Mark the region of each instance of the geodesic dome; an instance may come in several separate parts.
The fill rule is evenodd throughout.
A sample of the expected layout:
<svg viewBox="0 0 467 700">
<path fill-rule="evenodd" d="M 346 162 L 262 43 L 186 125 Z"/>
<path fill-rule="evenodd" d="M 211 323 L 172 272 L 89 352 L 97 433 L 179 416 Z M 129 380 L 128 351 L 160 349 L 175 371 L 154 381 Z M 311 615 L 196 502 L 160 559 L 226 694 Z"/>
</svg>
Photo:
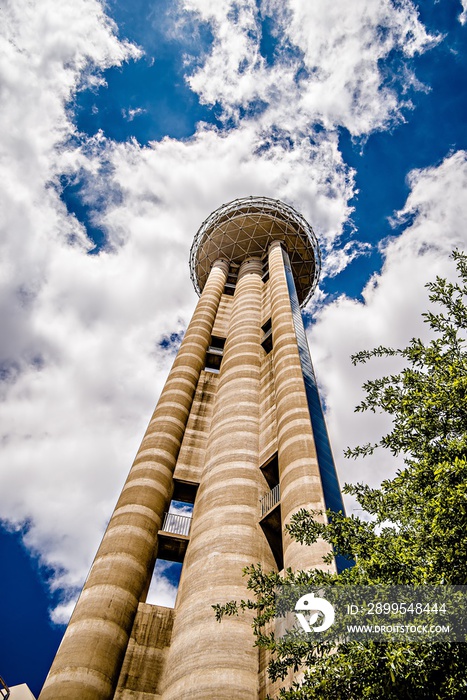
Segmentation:
<svg viewBox="0 0 467 700">
<path fill-rule="evenodd" d="M 321 266 L 320 252 L 316 237 L 310 225 L 294 208 L 280 201 L 264 197 L 247 197 L 224 204 L 212 213 L 203 223 L 195 236 L 190 253 L 190 275 L 197 293 L 201 294 L 213 263 L 220 258 L 228 260 L 233 269 L 238 268 L 243 261 L 250 257 L 264 257 L 267 253 L 270 243 L 275 240 L 280 240 L 287 251 L 289 256 L 299 301 L 302 307 L 307 303 L 317 284 Z"/>
</svg>

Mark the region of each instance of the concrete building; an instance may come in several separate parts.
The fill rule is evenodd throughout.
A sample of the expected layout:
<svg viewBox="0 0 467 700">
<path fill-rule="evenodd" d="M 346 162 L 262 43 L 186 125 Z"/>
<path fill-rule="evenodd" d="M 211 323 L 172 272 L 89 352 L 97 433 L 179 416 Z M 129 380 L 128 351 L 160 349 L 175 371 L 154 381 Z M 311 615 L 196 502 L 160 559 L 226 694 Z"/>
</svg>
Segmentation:
<svg viewBox="0 0 467 700">
<path fill-rule="evenodd" d="M 12 686 L 9 689 L 10 693 L 9 700 L 35 700 L 35 698 L 31 691 L 27 685 L 28 684 L 22 684 L 18 685 Z"/>
<path fill-rule="evenodd" d="M 34 696 L 26 683 L 13 686 L 8 686 L 5 682 L 1 676 L 0 679 L 0 700 L 35 700 Z"/>
<path fill-rule="evenodd" d="M 216 622 L 211 605 L 249 596 L 241 568 L 260 561 L 266 570 L 320 568 L 328 545 L 301 546 L 284 533 L 284 526 L 299 508 L 342 510 L 342 501 L 299 307 L 306 304 L 316 285 L 321 265 L 316 236 L 303 217 L 287 205 L 271 199 L 251 197 L 223 205 L 206 220 L 195 237 L 190 256 L 191 277 L 200 298 L 47 679 L 39 700 L 156 700 L 257 700 L 269 691 L 265 659 L 255 647 L 249 614 Z M 144 603 L 156 558 L 184 562 L 174 610 Z M 171 500 L 194 504 L 192 518 L 168 513 Z"/>
</svg>

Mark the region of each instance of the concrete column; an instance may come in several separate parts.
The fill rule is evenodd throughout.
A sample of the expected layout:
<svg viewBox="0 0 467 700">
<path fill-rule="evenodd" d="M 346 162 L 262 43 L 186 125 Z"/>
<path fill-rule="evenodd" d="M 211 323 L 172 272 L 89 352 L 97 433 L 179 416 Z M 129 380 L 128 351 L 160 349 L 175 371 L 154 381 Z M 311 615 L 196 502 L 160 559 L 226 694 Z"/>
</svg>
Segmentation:
<svg viewBox="0 0 467 700">
<path fill-rule="evenodd" d="M 240 268 L 220 373 L 211 432 L 208 439 L 205 466 L 194 510 L 190 541 L 184 563 L 167 666 L 166 688 L 162 696 L 164 700 L 252 700 L 257 697 L 258 679 L 258 656 L 251 627 L 252 615 L 248 614 L 225 618 L 220 624 L 216 622 L 212 604 L 247 598 L 246 580 L 241 568 L 261 560 L 267 569 L 274 569 L 273 557 L 259 526 L 259 498 L 265 489 L 265 481 L 259 470 L 259 415 L 261 308 L 262 281 L 260 259 L 244 261 Z"/>
<path fill-rule="evenodd" d="M 275 388 L 282 526 L 288 524 L 293 513 L 303 508 L 325 511 L 324 500 L 309 412 L 286 279 L 281 245 L 278 240 L 271 244 L 269 252 L 269 264 L 273 345 L 274 384 Z M 327 543 L 320 541 L 311 546 L 300 545 L 287 534 L 283 532 L 284 567 L 295 570 L 317 568 L 329 570 L 329 566 L 323 564 L 322 556 L 331 550 Z"/>
<path fill-rule="evenodd" d="M 100 547 L 87 580 L 41 694 L 39 700 L 107 700 L 112 698 L 131 631 L 137 607 L 150 575 L 163 514 L 169 503 L 173 489 L 172 476 L 200 373 L 204 366 L 205 356 L 229 265 L 220 259 L 213 267 L 186 333 Z"/>
</svg>

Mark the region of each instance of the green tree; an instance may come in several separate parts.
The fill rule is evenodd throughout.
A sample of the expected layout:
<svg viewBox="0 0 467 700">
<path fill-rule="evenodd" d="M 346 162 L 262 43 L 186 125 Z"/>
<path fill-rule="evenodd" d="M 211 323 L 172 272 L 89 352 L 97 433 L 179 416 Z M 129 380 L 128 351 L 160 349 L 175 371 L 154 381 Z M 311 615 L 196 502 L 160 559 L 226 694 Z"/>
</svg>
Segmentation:
<svg viewBox="0 0 467 700">
<path fill-rule="evenodd" d="M 332 544 L 335 552 L 355 561 L 355 565 L 336 576 L 319 571 L 294 573 L 287 571 L 283 579 L 274 573 L 265 574 L 258 565 L 245 569 L 252 600 L 215 607 L 218 619 L 246 607 L 257 611 L 254 626 L 257 645 L 268 648 L 273 656 L 268 670 L 272 679 L 284 678 L 289 668 L 306 668 L 304 681 L 280 692 L 282 700 L 359 700 L 364 698 L 392 700 L 459 699 L 467 697 L 467 645 L 451 643 L 413 644 L 406 642 L 375 643 L 351 641 L 334 646 L 301 639 L 276 639 L 266 623 L 274 616 L 274 587 L 285 582 L 311 585 L 426 584 L 467 585 L 467 356 L 465 345 L 467 327 L 467 256 L 457 251 L 452 254 L 458 270 L 458 281 L 455 285 L 441 278 L 427 285 L 431 301 L 439 307 L 422 315 L 432 331 L 433 339 L 426 343 L 414 338 L 404 350 L 381 347 L 354 355 L 353 363 L 364 363 L 375 357 L 400 356 L 405 368 L 399 373 L 364 383 L 366 396 L 356 411 L 388 412 L 392 419 L 392 429 L 379 442 L 347 450 L 346 456 L 353 458 L 365 457 L 380 447 L 403 459 L 404 467 L 377 489 L 361 484 L 344 486 L 344 492 L 354 495 L 368 516 L 364 518 L 328 512 L 329 524 L 315 522 L 313 512 L 301 511 L 295 515 L 288 530 L 301 543 L 312 544 L 320 537 Z"/>
</svg>

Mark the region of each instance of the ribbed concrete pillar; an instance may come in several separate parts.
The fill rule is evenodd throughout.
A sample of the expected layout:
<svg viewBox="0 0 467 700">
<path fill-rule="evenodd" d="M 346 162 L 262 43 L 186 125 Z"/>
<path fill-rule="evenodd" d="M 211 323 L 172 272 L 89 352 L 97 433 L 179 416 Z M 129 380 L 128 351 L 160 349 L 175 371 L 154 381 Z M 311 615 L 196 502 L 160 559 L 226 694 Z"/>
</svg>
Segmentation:
<svg viewBox="0 0 467 700">
<path fill-rule="evenodd" d="M 261 263 L 258 258 L 242 263 L 238 278 L 229 328 L 220 373 L 212 426 L 207 446 L 206 463 L 194 510 L 190 542 L 184 563 L 167 666 L 168 671 L 163 700 L 252 700 L 257 697 L 258 677 L 258 656 L 253 646 L 254 641 L 249 614 L 225 618 L 220 625 L 215 619 L 212 604 L 245 598 L 248 594 L 241 568 L 262 560 L 267 568 L 274 568 L 273 559 L 259 525 L 259 497 L 267 488 L 259 469 L 259 415 L 261 307 Z"/>
<path fill-rule="evenodd" d="M 274 383 L 275 387 L 282 525 L 288 524 L 291 516 L 301 508 L 325 510 L 324 500 L 303 377 L 301 367 L 284 267 L 281 244 L 277 240 L 271 244 L 269 252 L 269 263 L 274 366 Z M 284 568 L 290 567 L 294 570 L 314 568 L 330 568 L 322 563 L 322 556 L 330 550 L 329 544 L 320 541 L 312 546 L 300 545 L 285 532 L 283 536 Z"/>
<path fill-rule="evenodd" d="M 157 533 L 172 493 L 172 476 L 199 376 L 203 367 L 219 302 L 224 286 L 229 265 L 219 260 L 213 267 L 128 477 L 55 660 L 39 700 L 107 700 L 112 698 L 138 604 L 154 562 Z"/>
</svg>

